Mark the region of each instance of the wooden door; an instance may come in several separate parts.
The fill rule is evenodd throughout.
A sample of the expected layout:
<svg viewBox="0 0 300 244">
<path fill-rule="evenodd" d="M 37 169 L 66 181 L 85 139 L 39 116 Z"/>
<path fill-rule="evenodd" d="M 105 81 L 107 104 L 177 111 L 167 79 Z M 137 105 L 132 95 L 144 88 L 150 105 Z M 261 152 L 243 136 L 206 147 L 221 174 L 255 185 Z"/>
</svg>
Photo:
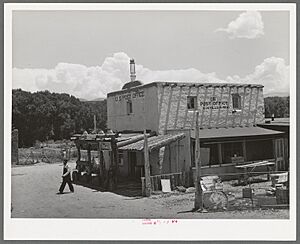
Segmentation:
<svg viewBox="0 0 300 244">
<path fill-rule="evenodd" d="M 128 163 L 128 174 L 129 178 L 135 178 L 136 176 L 136 169 L 137 161 L 136 152 L 129 152 L 128 157 L 129 155 L 128 160 L 129 160 Z"/>
<path fill-rule="evenodd" d="M 274 153 L 275 163 L 276 171 L 283 171 L 288 169 L 286 169 L 285 158 L 285 151 L 284 140 L 283 138 L 279 138 L 274 140 Z"/>
</svg>

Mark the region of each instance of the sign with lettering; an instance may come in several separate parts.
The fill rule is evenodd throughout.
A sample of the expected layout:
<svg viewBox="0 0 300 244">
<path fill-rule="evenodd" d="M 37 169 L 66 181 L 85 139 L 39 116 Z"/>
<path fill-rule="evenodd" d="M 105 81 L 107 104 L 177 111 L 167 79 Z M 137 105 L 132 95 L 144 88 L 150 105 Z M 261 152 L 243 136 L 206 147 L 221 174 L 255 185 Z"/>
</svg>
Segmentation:
<svg viewBox="0 0 300 244">
<path fill-rule="evenodd" d="M 217 97 L 213 96 L 211 97 L 210 97 L 209 101 L 203 101 L 205 102 L 201 101 L 200 103 L 200 107 L 202 107 L 204 109 L 227 109 L 228 107 L 228 101 L 218 101 Z"/>
<path fill-rule="evenodd" d="M 115 96 L 115 101 L 117 102 L 121 102 L 119 101 L 125 100 L 125 101 L 133 99 L 140 98 L 144 97 L 144 90 L 136 90 L 129 93 L 126 93 L 118 95 Z"/>
<path fill-rule="evenodd" d="M 111 146 L 111 142 L 107 141 L 108 142 L 102 141 L 104 142 L 100 142 L 100 146 L 99 149 L 102 150 L 106 150 L 111 151 L 112 150 Z"/>
</svg>

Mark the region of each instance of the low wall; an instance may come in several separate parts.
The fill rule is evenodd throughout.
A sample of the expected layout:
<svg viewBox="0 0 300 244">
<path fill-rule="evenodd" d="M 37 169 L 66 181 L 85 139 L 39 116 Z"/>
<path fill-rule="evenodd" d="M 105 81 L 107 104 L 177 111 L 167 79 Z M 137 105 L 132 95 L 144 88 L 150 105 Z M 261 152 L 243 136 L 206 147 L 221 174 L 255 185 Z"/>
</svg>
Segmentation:
<svg viewBox="0 0 300 244">
<path fill-rule="evenodd" d="M 15 129 L 12 131 L 11 138 L 11 164 L 17 164 L 19 163 L 18 148 L 18 131 L 19 130 Z"/>
</svg>

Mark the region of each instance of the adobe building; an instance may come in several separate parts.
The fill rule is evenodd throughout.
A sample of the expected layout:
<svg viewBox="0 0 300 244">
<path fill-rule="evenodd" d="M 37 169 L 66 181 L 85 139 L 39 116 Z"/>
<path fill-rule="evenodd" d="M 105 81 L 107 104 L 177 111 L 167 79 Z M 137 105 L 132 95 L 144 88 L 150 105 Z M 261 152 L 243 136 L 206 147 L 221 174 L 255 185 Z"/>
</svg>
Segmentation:
<svg viewBox="0 0 300 244">
<path fill-rule="evenodd" d="M 180 82 L 155 82 L 143 84 L 135 79 L 134 60 L 130 61 L 131 81 L 120 90 L 112 92 L 107 95 L 107 106 L 108 128 L 120 132 L 123 136 L 130 135 L 137 138 L 144 129 L 151 135 L 149 138 L 151 175 L 155 175 L 190 172 L 194 166 L 195 125 L 196 111 L 199 111 L 200 146 L 201 161 L 202 165 L 201 175 L 213 174 L 217 175 L 240 172 L 236 165 L 257 162 L 265 160 L 274 162 L 276 167 L 278 162 L 283 160 L 280 150 L 274 150 L 274 147 L 278 148 L 283 147 L 282 132 L 256 126 L 265 122 L 264 109 L 263 86 L 256 84 L 202 83 Z M 144 168 L 143 149 L 143 140 L 141 136 L 140 139 L 129 144 L 118 144 L 121 161 L 119 169 L 122 176 L 137 178 L 143 177 Z"/>
</svg>

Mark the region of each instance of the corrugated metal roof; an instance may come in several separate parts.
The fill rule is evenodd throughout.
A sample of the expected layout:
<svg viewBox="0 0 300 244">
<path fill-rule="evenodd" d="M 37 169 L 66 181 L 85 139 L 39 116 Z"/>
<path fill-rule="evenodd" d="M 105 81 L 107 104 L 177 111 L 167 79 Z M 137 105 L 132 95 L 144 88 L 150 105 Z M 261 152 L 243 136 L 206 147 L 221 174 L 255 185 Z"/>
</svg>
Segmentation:
<svg viewBox="0 0 300 244">
<path fill-rule="evenodd" d="M 172 142 L 179 140 L 185 137 L 185 134 L 183 133 L 179 133 L 177 134 L 169 134 L 165 135 L 153 136 L 148 138 L 148 147 L 150 151 L 156 148 L 159 148 L 169 144 Z M 143 151 L 144 147 L 144 140 L 140 140 L 131 144 L 120 147 L 119 146 L 119 150 L 134 151 Z"/>
<path fill-rule="evenodd" d="M 246 137 L 259 136 L 278 135 L 284 133 L 277 131 L 263 128 L 259 127 L 252 126 L 250 127 L 244 127 L 224 128 L 217 128 L 205 129 L 201 129 L 199 133 L 199 138 L 202 139 L 206 139 L 227 138 Z M 195 139 L 195 131 L 191 131 L 191 137 Z"/>
</svg>

